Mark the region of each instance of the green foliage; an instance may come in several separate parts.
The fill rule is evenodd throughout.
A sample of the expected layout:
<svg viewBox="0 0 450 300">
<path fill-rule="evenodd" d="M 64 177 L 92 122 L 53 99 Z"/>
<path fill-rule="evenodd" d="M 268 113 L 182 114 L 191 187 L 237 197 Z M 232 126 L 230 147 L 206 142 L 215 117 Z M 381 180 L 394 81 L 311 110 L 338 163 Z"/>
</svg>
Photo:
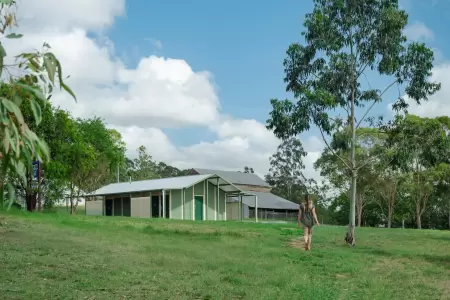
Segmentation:
<svg viewBox="0 0 450 300">
<path fill-rule="evenodd" d="M 358 161 L 356 153 L 356 130 L 363 124 L 382 126 L 382 117 L 375 123 L 375 118 L 369 115 L 371 109 L 383 100 L 385 93 L 393 86 L 404 89 L 405 95 L 419 104 L 440 89 L 440 84 L 429 81 L 433 64 L 433 51 L 421 43 L 412 42 L 408 43 L 403 31 L 409 19 L 405 11 L 399 9 L 397 0 L 371 0 L 367 1 L 347 0 L 314 0 L 313 11 L 305 16 L 303 36 L 305 43 L 295 43 L 289 46 L 284 64 L 285 72 L 286 91 L 292 92 L 296 101 L 271 99 L 272 109 L 267 125 L 280 139 L 288 139 L 314 127 L 318 128 L 330 152 L 338 158 L 350 172 L 352 180 L 351 186 L 350 225 L 355 226 L 356 181 L 358 170 L 366 161 Z M 332 135 L 348 126 L 351 138 L 349 156 L 342 156 L 336 153 L 328 143 L 326 135 Z M 391 83 L 386 87 L 378 88 L 364 82 L 370 72 L 389 78 Z M 404 97 L 399 97 L 392 106 L 395 112 L 404 112 L 408 108 Z M 368 104 L 368 109 L 357 119 L 356 108 L 363 108 Z"/>
<path fill-rule="evenodd" d="M 58 85 L 65 90 L 75 98 L 74 94 L 64 82 L 61 65 L 55 56 L 48 51 L 48 45 L 44 44 L 43 51 L 34 53 L 23 53 L 15 56 L 17 65 L 22 77 L 18 79 L 10 75 L 0 86 L 0 138 L 2 142 L 0 146 L 0 153 L 1 167 L 0 172 L 3 176 L 0 182 L 0 205 L 4 201 L 4 184 L 10 192 L 10 205 L 13 200 L 12 195 L 13 187 L 6 177 L 17 175 L 24 184 L 27 180 L 26 171 L 34 160 L 45 161 L 49 160 L 49 150 L 47 145 L 30 127 L 30 123 L 25 121 L 22 111 L 23 106 L 28 103 L 34 117 L 34 122 L 37 126 L 42 121 L 42 110 L 39 102 L 46 102 L 53 90 L 54 86 Z M 7 29 L 12 29 L 16 24 L 15 16 L 12 7 L 15 5 L 15 1 L 2 0 L 0 10 L 2 17 L 0 33 L 4 35 Z M 0 75 L 5 70 L 4 59 L 7 55 L 6 49 L 0 44 Z M 46 67 L 44 57 L 52 57 L 55 67 L 50 73 Z M 8 33 L 5 38 L 21 38 L 22 34 Z M 58 77 L 57 83 L 52 79 L 55 73 Z M 44 91 L 39 87 L 45 87 Z"/>
<path fill-rule="evenodd" d="M 300 141 L 295 138 L 291 138 L 280 144 L 276 152 L 270 159 L 270 168 L 269 173 L 266 177 L 267 182 L 273 187 L 273 191 L 274 193 L 291 201 L 297 202 L 301 202 L 305 193 L 313 193 L 311 185 L 315 183 L 312 179 L 309 179 L 304 176 L 303 171 L 305 167 L 303 163 L 303 159 L 307 154 L 304 150 Z"/>
</svg>

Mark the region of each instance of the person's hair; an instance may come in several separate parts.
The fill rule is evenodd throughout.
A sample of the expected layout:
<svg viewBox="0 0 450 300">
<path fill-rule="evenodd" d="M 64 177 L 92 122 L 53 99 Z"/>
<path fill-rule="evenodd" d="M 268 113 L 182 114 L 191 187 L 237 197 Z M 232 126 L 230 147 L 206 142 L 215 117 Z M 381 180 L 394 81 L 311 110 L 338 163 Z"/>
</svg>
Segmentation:
<svg viewBox="0 0 450 300">
<path fill-rule="evenodd" d="M 313 205 L 311 197 L 308 193 L 307 195 L 306 193 L 304 201 L 305 205 L 304 204 L 305 210 L 306 211 L 308 212 L 312 210 Z"/>
</svg>

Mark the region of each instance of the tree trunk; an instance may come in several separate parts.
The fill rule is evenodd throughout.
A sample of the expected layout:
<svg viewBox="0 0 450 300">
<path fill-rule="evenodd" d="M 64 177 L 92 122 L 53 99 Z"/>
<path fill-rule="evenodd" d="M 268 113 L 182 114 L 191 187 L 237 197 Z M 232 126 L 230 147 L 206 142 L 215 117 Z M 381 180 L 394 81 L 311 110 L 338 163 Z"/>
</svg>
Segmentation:
<svg viewBox="0 0 450 300">
<path fill-rule="evenodd" d="M 421 215 L 419 214 L 418 213 L 416 217 L 417 229 L 422 229 L 421 219 Z"/>
<path fill-rule="evenodd" d="M 392 215 L 390 209 L 388 212 L 388 228 L 391 228 L 392 226 Z"/>
<path fill-rule="evenodd" d="M 357 219 L 357 226 L 360 227 L 361 227 L 362 220 L 363 208 L 363 203 L 364 199 L 362 194 L 358 194 L 357 196 L 357 200 L 358 200 L 356 205 Z"/>
<path fill-rule="evenodd" d="M 448 218 L 448 225 L 450 230 L 450 197 L 449 199 L 449 208 L 448 215 L 449 213 Z"/>
<path fill-rule="evenodd" d="M 357 184 L 357 170 L 355 154 L 356 142 L 355 114 L 355 90 L 353 90 L 351 97 L 351 113 L 350 117 L 351 121 L 351 130 L 352 134 L 351 143 L 350 160 L 352 169 L 351 172 L 351 184 L 350 203 L 349 222 L 349 226 L 347 234 L 345 239 L 348 245 L 353 246 L 355 245 L 355 216 Z"/>
</svg>

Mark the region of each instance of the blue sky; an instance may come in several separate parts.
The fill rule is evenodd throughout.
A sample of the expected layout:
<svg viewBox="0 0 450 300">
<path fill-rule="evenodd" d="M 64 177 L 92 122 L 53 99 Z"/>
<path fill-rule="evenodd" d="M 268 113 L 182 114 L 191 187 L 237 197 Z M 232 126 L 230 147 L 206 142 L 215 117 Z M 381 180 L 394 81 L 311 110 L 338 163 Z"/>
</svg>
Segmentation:
<svg viewBox="0 0 450 300">
<path fill-rule="evenodd" d="M 304 15 L 312 9 L 312 1 L 303 0 L 265 1 L 247 0 L 212 1 L 200 0 L 190 1 L 156 0 L 152 1 L 136 0 L 127 2 L 127 15 L 118 19 L 108 33 L 109 38 L 114 42 L 117 53 L 121 53 L 129 67 L 134 67 L 143 56 L 155 55 L 186 60 L 195 71 L 206 70 L 214 74 L 214 80 L 218 87 L 223 112 L 230 114 L 237 118 L 253 118 L 264 123 L 271 108 L 268 100 L 273 97 L 283 98 L 289 96 L 284 91 L 282 62 L 289 44 L 299 40 Z M 444 38 L 450 23 L 446 16 L 450 9 L 450 0 L 403 0 L 402 4 L 410 14 L 410 23 L 422 22 L 434 32 L 435 37 L 428 42 L 431 47 L 439 49 L 443 59 L 450 50 L 450 43 Z M 164 130 L 173 141 L 180 145 L 190 144 L 194 139 L 210 141 L 215 138 L 212 133 L 206 129 Z M 158 49 L 150 40 L 160 40 L 163 48 Z M 383 104 L 377 108 L 377 112 L 384 112 L 387 106 Z"/>
</svg>

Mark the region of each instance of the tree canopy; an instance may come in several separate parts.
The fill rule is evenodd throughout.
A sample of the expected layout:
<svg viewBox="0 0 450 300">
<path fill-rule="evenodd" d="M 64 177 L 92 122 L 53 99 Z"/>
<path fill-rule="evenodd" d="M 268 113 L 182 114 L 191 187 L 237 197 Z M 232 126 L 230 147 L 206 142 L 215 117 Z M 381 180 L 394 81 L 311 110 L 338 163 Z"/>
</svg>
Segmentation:
<svg viewBox="0 0 450 300">
<path fill-rule="evenodd" d="M 365 125 L 379 128 L 384 125 L 382 116 L 372 115 L 372 107 L 385 100 L 388 91 L 394 86 L 404 91 L 404 95 L 391 100 L 393 111 L 397 113 L 407 112 L 408 105 L 407 98 L 418 105 L 440 89 L 440 84 L 430 81 L 431 72 L 433 65 L 433 51 L 423 43 L 408 42 L 403 30 L 408 22 L 408 14 L 400 8 L 397 0 L 371 0 L 367 1 L 349 0 L 314 0 L 313 11 L 305 16 L 303 36 L 304 42 L 291 44 L 287 51 L 287 57 L 284 61 L 286 90 L 293 94 L 295 101 L 271 99 L 272 109 L 267 125 L 280 139 L 288 139 L 310 129 L 318 129 L 330 153 L 338 158 L 349 171 L 351 180 L 349 222 L 349 230 L 346 236 L 347 242 L 351 245 L 355 244 L 354 230 L 358 172 L 367 162 L 358 160 L 356 151 L 357 141 L 357 129 Z M 343 128 L 349 128 L 349 155 L 339 155 L 330 143 L 328 138 Z M 377 87 L 374 82 L 367 82 L 368 75 L 388 78 L 390 83 L 386 86 Z"/>
</svg>

